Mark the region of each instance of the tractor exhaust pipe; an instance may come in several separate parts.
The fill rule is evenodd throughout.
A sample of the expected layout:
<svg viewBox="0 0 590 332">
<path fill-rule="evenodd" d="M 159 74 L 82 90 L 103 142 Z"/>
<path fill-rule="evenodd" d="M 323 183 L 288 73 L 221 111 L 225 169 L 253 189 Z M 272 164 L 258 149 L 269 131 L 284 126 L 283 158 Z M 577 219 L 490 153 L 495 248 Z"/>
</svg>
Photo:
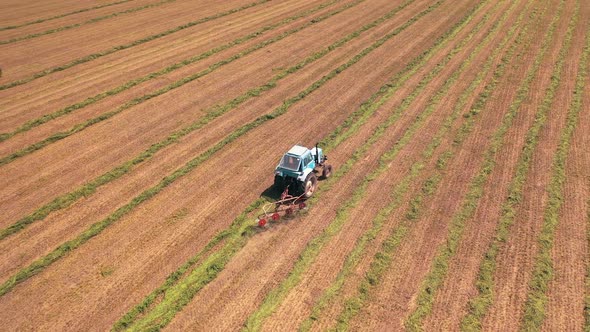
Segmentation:
<svg viewBox="0 0 590 332">
<path fill-rule="evenodd" d="M 318 165 L 320 164 L 319 157 L 319 153 L 318 144 L 320 143 L 316 143 L 315 147 L 316 149 L 316 156 L 315 154 L 316 164 Z"/>
</svg>

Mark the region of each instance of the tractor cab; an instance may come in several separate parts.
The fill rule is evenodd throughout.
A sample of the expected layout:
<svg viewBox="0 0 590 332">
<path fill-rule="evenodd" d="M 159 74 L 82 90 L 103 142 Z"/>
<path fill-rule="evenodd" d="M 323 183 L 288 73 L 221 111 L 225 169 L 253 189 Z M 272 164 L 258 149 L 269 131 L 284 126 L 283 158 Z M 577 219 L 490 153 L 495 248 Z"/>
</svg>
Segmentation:
<svg viewBox="0 0 590 332">
<path fill-rule="evenodd" d="M 295 145 L 282 157 L 275 169 L 275 186 L 282 190 L 286 188 L 293 195 L 303 195 L 307 198 L 311 197 L 316 188 L 317 180 L 316 173 L 316 167 L 320 167 L 323 169 L 322 174 L 326 179 L 331 173 L 331 165 L 324 165 L 327 158 L 317 146 L 310 150 L 310 149 L 299 145 Z"/>
</svg>

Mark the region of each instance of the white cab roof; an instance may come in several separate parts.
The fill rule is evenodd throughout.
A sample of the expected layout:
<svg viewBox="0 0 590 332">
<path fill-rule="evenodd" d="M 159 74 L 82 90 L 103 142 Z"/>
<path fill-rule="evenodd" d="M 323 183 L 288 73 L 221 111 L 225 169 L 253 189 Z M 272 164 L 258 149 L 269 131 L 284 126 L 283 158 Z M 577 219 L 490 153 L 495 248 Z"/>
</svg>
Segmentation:
<svg viewBox="0 0 590 332">
<path fill-rule="evenodd" d="M 292 155 L 299 156 L 303 155 L 308 149 L 305 147 L 298 145 L 296 145 L 292 147 L 287 153 Z"/>
</svg>

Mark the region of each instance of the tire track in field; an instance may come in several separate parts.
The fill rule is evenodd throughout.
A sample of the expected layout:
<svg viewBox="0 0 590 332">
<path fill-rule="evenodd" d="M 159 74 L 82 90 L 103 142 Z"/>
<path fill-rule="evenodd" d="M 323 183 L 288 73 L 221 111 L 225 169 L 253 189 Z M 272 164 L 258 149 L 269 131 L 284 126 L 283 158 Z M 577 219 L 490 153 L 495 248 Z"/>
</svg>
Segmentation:
<svg viewBox="0 0 590 332">
<path fill-rule="evenodd" d="M 141 77 L 130 80 L 121 85 L 87 98 L 84 101 L 69 105 L 56 111 L 26 122 L 13 131 L 0 134 L 0 142 L 7 140 L 14 136 L 28 131 L 41 125 L 96 103 L 106 98 L 111 97 L 130 89 L 142 83 L 153 80 L 187 66 L 191 65 L 208 58 L 216 54 L 261 36 L 280 27 L 330 6 L 340 0 L 331 0 L 321 4 L 318 6 L 302 12 L 273 24 L 262 27 L 254 32 L 238 38 L 228 43 L 213 48 L 198 55 L 182 60 Z M 223 60 L 213 65 L 214 70 L 205 70 L 198 78 L 202 77 L 217 69 L 238 59 L 236 53 L 231 57 Z M 254 47 L 238 53 L 242 57 L 258 49 Z M 325 19 L 321 17 L 318 19 L 314 19 L 315 22 L 310 22 L 305 26 L 309 26 Z M 261 43 L 261 48 L 273 43 Z M 62 132 L 55 135 L 63 136 L 66 132 Z M 144 96 L 135 99 L 140 99 L 145 98 L 145 94 Z M 361 3 L 357 1 L 352 3 L 356 4 Z M 100 121 L 103 121 L 111 117 L 109 117 Z M 82 125 L 79 124 L 74 127 Z M 1 158 L 0 165 L 2 165 Z"/>
<path fill-rule="evenodd" d="M 165 31 L 160 33 L 151 35 L 126 44 L 118 45 L 106 50 L 88 55 L 74 60 L 63 65 L 50 68 L 40 72 L 38 72 L 26 78 L 17 80 L 0 86 L 0 91 L 4 90 L 28 83 L 34 80 L 51 74 L 56 72 L 65 70 L 80 64 L 92 61 L 92 60 L 124 50 L 174 33 L 212 20 L 226 16 L 269 2 L 271 0 L 258 0 L 258 1 L 236 8 L 199 19 Z"/>
<path fill-rule="evenodd" d="M 144 162 L 149 160 L 159 151 L 191 133 L 204 127 L 213 120 L 230 111 L 249 100 L 257 97 L 262 93 L 276 87 L 277 83 L 304 68 L 359 36 L 364 31 L 381 24 L 378 19 L 373 25 L 356 31 L 320 51 L 315 53 L 291 67 L 274 76 L 270 81 L 255 88 L 251 89 L 220 106 L 215 106 L 205 111 L 205 115 L 187 126 L 170 134 L 166 139 L 155 143 L 149 148 L 134 158 L 122 164 L 99 176 L 71 192 L 63 194 L 4 229 L 0 230 L 0 240 L 23 229 L 34 222 L 42 220 L 50 213 L 66 208 L 82 197 L 87 197 L 92 194 L 100 187 L 119 178 L 136 168 Z M 127 103 L 111 113 L 119 113 L 148 99 L 155 97 L 198 78 L 200 74 L 216 69 L 227 61 L 233 61 L 232 57 L 227 60 L 221 61 L 205 70 L 170 85 L 151 94 Z M 320 17 L 316 18 L 316 22 L 322 21 L 347 9 L 365 0 L 358 0 Z M 285 38 L 293 33 L 302 30 L 300 27 L 288 31 L 270 40 L 272 42 Z M 269 39 L 250 48 L 251 53 L 269 44 Z M 412 2 L 406 0 L 406 5 Z M 403 7 L 398 7 L 400 11 Z"/>
<path fill-rule="evenodd" d="M 376 41 L 370 47 L 366 48 L 344 64 L 335 69 L 298 94 L 284 101 L 282 105 L 270 113 L 260 116 L 255 120 L 235 130 L 212 147 L 166 177 L 156 185 L 144 191 L 125 205 L 119 208 L 108 217 L 94 224 L 76 238 L 59 246 L 47 255 L 37 260 L 11 277 L 0 286 L 0 296 L 4 295 L 13 289 L 16 285 L 37 274 L 45 268 L 64 256 L 69 252 L 79 247 L 127 214 L 142 203 L 150 199 L 179 178 L 187 174 L 225 146 L 251 130 L 270 120 L 274 119 L 286 113 L 291 106 L 298 102 L 336 76 L 353 65 L 365 56 L 382 45 L 389 39 L 395 36 L 430 11 L 426 10 L 415 16 L 400 27 Z M 397 8 L 383 17 L 396 14 Z M 409 3 L 409 1 L 399 6 L 399 10 Z M 177 134 L 171 142 L 178 141 Z M 287 75 L 286 71 L 281 75 Z M 430 8 L 435 8 L 433 4 Z"/>
<path fill-rule="evenodd" d="M 81 13 L 103 8 L 125 3 L 135 0 L 122 0 L 117 2 L 107 3 L 87 8 L 85 8 L 66 13 L 53 16 L 46 18 L 39 19 L 20 24 L 6 26 L 0 27 L 0 31 L 16 29 L 26 26 L 36 24 L 42 23 L 48 21 L 57 19 Z"/>
<path fill-rule="evenodd" d="M 147 9 L 154 8 L 159 6 L 177 1 L 178 0 L 161 0 L 161 1 L 154 3 L 121 11 L 98 17 L 79 23 L 69 25 L 51 29 L 41 32 L 29 34 L 4 40 L 0 40 L 0 45 L 4 45 L 35 38 L 76 28 L 85 25 L 90 24 L 117 17 L 121 15 L 134 13 L 142 10 Z"/>
</svg>

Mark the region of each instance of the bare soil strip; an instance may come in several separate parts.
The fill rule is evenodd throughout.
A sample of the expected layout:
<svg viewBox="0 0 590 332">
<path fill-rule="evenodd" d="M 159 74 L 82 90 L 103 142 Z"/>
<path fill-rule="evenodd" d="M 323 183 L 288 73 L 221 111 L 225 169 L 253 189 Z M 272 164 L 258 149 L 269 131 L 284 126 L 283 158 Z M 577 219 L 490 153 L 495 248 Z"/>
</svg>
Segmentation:
<svg viewBox="0 0 590 332">
<path fill-rule="evenodd" d="M 51 144 L 78 133 L 88 128 L 111 118 L 131 108 L 172 91 L 192 82 L 200 79 L 235 61 L 281 40 L 357 5 L 364 0 L 356 0 L 326 14 L 314 19 L 272 38 L 268 39 L 210 65 L 205 69 L 184 77 L 159 89 L 129 100 L 112 111 L 102 113 L 81 123 L 77 123 L 67 130 L 61 132 L 53 133 L 52 135 L 0 158 L 0 166 L 8 164 L 17 159 L 39 150 Z M 83 103 L 74 105 L 41 118 L 33 120 L 27 123 L 10 133 L 5 134 L 4 137 L 8 138 L 19 132 L 25 131 L 53 119 L 69 113 L 103 98 L 112 95 L 113 90 L 102 94 L 97 98 L 93 97 Z M 145 81 L 174 71 L 197 62 L 211 55 L 207 53 L 205 57 L 199 56 L 166 68 L 155 75 L 150 74 L 138 80 L 128 82 L 121 88 L 114 89 L 117 93 Z"/>
<path fill-rule="evenodd" d="M 337 0 L 330 0 L 310 9 L 298 13 L 294 15 L 265 26 L 222 45 L 210 49 L 198 55 L 183 59 L 156 71 L 153 71 L 143 76 L 127 81 L 123 84 L 87 98 L 82 101 L 64 107 L 58 110 L 28 121 L 9 132 L 0 134 L 0 142 L 4 141 L 14 136 L 28 131 L 41 125 L 76 111 L 79 111 L 102 100 L 116 95 L 132 88 L 145 82 L 157 79 L 176 70 L 206 59 L 216 54 L 242 44 L 269 33 L 271 31 L 301 18 L 312 14 L 337 2 Z"/>
<path fill-rule="evenodd" d="M 18 86 L 30 82 L 34 80 L 84 63 L 89 62 L 102 57 L 149 42 L 158 38 L 161 38 L 185 29 L 191 28 L 200 24 L 223 17 L 263 4 L 270 0 L 260 0 L 258 1 L 244 5 L 195 20 L 176 27 L 123 44 L 115 46 L 105 50 L 99 51 L 58 66 L 46 69 L 42 71 L 34 73 L 30 76 L 18 79 L 6 84 L 0 85 L 0 91 Z M 5 76 L 11 72 L 4 70 L 3 74 Z M 23 76 L 23 74 L 18 74 L 18 76 Z"/>
<path fill-rule="evenodd" d="M 126 14 L 130 14 L 146 9 L 153 8 L 170 3 L 177 1 L 178 0 L 164 0 L 157 2 L 113 13 L 103 16 L 96 17 L 84 22 L 68 25 L 50 29 L 45 31 L 14 37 L 8 39 L 0 40 L 0 45 L 10 44 L 13 43 L 38 37 L 60 32 L 76 28 L 84 25 L 91 24 L 102 21 L 108 19 L 114 18 Z M 96 7 L 101 8 L 100 5 Z"/>
<path fill-rule="evenodd" d="M 57 19 L 81 13 L 125 3 L 136 0 L 122 0 L 114 2 L 108 3 L 79 9 L 69 12 L 55 15 L 50 17 L 34 19 L 35 20 L 23 23 L 13 23 L 13 25 L 9 25 L 0 27 L 0 31 L 15 29 L 25 26 L 42 23 L 48 21 Z M 4 10 L 10 10 L 12 17 L 16 16 L 17 17 L 22 18 L 23 13 L 19 13 L 16 8 L 1 8 Z M 39 4 L 36 2 L 33 10 L 26 9 L 24 10 L 32 12 L 36 16 L 40 11 L 47 12 L 41 8 L 39 8 Z M 70 8 L 73 4 L 67 4 L 67 7 Z M 76 1 L 73 3 L 84 3 L 81 1 Z M 3 17 L 2 18 L 3 21 L 7 20 L 7 18 Z"/>
</svg>

